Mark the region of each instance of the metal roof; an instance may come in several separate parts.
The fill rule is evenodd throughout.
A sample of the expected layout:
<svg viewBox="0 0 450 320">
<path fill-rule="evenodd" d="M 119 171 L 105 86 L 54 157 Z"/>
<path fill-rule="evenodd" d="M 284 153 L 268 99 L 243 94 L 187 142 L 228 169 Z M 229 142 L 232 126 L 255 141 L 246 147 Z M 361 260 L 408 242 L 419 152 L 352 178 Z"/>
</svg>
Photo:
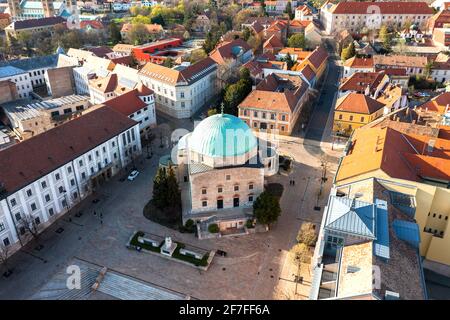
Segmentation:
<svg viewBox="0 0 450 320">
<path fill-rule="evenodd" d="M 373 204 L 345 197 L 331 196 L 327 218 L 325 224 L 325 228 L 329 230 L 341 232 L 372 239 L 375 239 L 375 210 Z"/>
<path fill-rule="evenodd" d="M 0 66 L 0 78 L 4 78 L 13 76 L 21 74 L 26 73 L 26 71 L 20 69 L 12 66 Z"/>
<path fill-rule="evenodd" d="M 9 60 L 4 62 L 0 62 L 0 67 L 4 67 L 9 66 L 17 68 L 27 72 L 33 70 L 45 68 L 56 67 L 58 59 L 58 54 L 54 54 L 52 55 L 35 57 L 24 59 Z"/>
<path fill-rule="evenodd" d="M 374 255 L 384 259 L 390 259 L 389 234 L 389 225 L 388 216 L 387 205 L 386 201 L 377 199 L 375 200 L 376 210 L 376 239 L 373 244 L 373 251 Z"/>
<path fill-rule="evenodd" d="M 416 248 L 418 248 L 420 243 L 420 238 L 419 227 L 417 223 L 401 220 L 394 220 L 393 225 L 392 223 L 396 236 L 400 239 L 407 242 Z"/>
</svg>

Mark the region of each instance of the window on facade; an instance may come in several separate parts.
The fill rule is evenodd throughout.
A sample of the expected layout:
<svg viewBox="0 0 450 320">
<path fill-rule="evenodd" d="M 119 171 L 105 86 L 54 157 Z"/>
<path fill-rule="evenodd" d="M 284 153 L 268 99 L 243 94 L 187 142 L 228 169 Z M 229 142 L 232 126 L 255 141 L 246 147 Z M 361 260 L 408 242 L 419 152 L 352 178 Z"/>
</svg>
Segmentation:
<svg viewBox="0 0 450 320">
<path fill-rule="evenodd" d="M 70 181 L 71 186 L 75 186 L 75 181 L 76 180 L 72 179 Z"/>
<path fill-rule="evenodd" d="M 185 98 L 185 96 L 184 92 L 180 92 L 180 96 L 181 98 Z"/>
<path fill-rule="evenodd" d="M 60 180 L 60 175 L 61 174 L 57 173 L 55 174 L 55 178 L 57 181 Z"/>
<path fill-rule="evenodd" d="M 222 193 L 223 189 L 222 187 L 218 187 L 218 193 Z"/>
<path fill-rule="evenodd" d="M 69 174 L 72 172 L 72 168 L 70 167 L 71 166 L 67 167 L 67 170 Z"/>
<path fill-rule="evenodd" d="M 81 160 L 79 160 L 79 166 L 82 167 L 83 165 L 83 161 Z"/>
<path fill-rule="evenodd" d="M 35 203 L 31 203 L 31 205 L 30 206 L 32 211 L 34 211 L 38 208 L 37 207 Z"/>
<path fill-rule="evenodd" d="M 181 108 L 185 108 L 185 102 L 181 102 Z"/>
<path fill-rule="evenodd" d="M 54 213 L 54 209 L 53 208 L 49 208 L 48 211 L 48 212 L 51 217 Z"/>
<path fill-rule="evenodd" d="M 10 244 L 9 238 L 7 237 L 3 239 L 3 242 L 4 246 L 9 246 Z"/>
<path fill-rule="evenodd" d="M 253 202 L 253 195 L 249 195 L 248 200 L 249 202 Z"/>
<path fill-rule="evenodd" d="M 11 199 L 10 202 L 11 206 L 13 207 L 17 205 L 17 201 L 15 199 Z"/>
<path fill-rule="evenodd" d="M 207 207 L 207 201 L 203 200 L 205 201 L 202 201 L 202 207 Z"/>
<path fill-rule="evenodd" d="M 359 121 L 364 122 L 364 117 L 361 117 L 361 120 Z"/>
<path fill-rule="evenodd" d="M 132 141 L 135 141 L 135 130 L 131 130 Z"/>
<path fill-rule="evenodd" d="M 254 117 L 258 117 L 258 112 L 256 111 L 254 111 Z"/>
<path fill-rule="evenodd" d="M 352 114 L 349 118 L 350 121 L 353 121 L 353 117 Z"/>
<path fill-rule="evenodd" d="M 81 176 L 83 180 L 87 177 L 86 176 L 85 172 L 83 172 L 82 171 Z"/>
<path fill-rule="evenodd" d="M 343 116 L 340 114 L 338 118 L 340 119 L 338 120 L 342 120 Z"/>
<path fill-rule="evenodd" d="M 88 157 L 88 161 L 92 161 L 92 157 L 89 153 Z"/>
<path fill-rule="evenodd" d="M 283 120 L 281 121 L 286 121 L 286 116 L 284 115 L 282 115 L 281 119 Z"/>
<path fill-rule="evenodd" d="M 276 118 L 276 114 L 272 113 L 271 116 L 271 120 L 275 120 Z"/>
<path fill-rule="evenodd" d="M 37 226 L 38 225 L 41 223 L 41 222 L 39 217 L 36 217 L 34 220 Z"/>
<path fill-rule="evenodd" d="M 281 131 L 285 131 L 285 127 L 283 126 L 281 126 Z"/>
<path fill-rule="evenodd" d="M 228 182 L 231 178 L 231 175 L 226 175 L 226 179 Z"/>
<path fill-rule="evenodd" d="M 202 188 L 202 194 L 207 194 L 207 189 L 206 188 Z"/>
<path fill-rule="evenodd" d="M 234 187 L 234 191 L 239 191 L 239 185 L 235 185 Z"/>
<path fill-rule="evenodd" d="M 252 190 L 253 188 L 253 184 L 249 184 L 249 190 Z"/>
<path fill-rule="evenodd" d="M 32 193 L 31 189 L 28 189 L 26 192 L 28 197 L 31 197 L 32 195 Z"/>
<path fill-rule="evenodd" d="M 16 221 L 20 221 L 21 219 L 22 218 L 20 213 L 15 213 L 15 217 Z"/>
<path fill-rule="evenodd" d="M 0 232 L 5 230 L 5 226 L 3 222 L 0 222 Z"/>
<path fill-rule="evenodd" d="M 45 196 L 45 201 L 48 202 L 51 200 L 50 197 L 50 195 L 48 194 L 46 195 Z"/>
<path fill-rule="evenodd" d="M 64 187 L 60 186 L 58 189 L 60 194 L 61 193 L 62 194 L 65 190 L 64 191 Z"/>
</svg>

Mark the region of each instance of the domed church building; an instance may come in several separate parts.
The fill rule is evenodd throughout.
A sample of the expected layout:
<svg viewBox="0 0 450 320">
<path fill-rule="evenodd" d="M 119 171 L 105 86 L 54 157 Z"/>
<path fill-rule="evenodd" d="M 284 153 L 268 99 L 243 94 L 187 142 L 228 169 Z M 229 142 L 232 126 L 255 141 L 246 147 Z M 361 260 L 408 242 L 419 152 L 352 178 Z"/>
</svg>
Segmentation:
<svg viewBox="0 0 450 320">
<path fill-rule="evenodd" d="M 244 121 L 237 117 L 223 113 L 208 117 L 199 123 L 192 132 L 185 135 L 178 141 L 177 152 L 178 175 L 185 182 L 182 194 L 183 210 L 183 224 L 190 218 L 197 223 L 199 237 L 217 236 L 208 232 L 208 225 L 213 224 L 218 224 L 221 235 L 246 233 L 245 222 L 253 217 L 253 203 L 263 190 L 265 177 L 274 174 L 278 171 L 278 155 L 273 147 L 267 147 L 257 139 L 252 131 Z"/>
</svg>

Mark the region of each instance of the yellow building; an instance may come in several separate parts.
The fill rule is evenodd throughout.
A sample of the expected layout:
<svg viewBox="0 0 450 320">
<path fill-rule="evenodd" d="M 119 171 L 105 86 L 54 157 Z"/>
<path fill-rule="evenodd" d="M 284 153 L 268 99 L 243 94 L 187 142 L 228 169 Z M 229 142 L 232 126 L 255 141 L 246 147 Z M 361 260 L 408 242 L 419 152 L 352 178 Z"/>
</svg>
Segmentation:
<svg viewBox="0 0 450 320">
<path fill-rule="evenodd" d="M 354 130 L 366 124 L 367 124 L 383 115 L 384 111 L 384 104 L 366 95 L 357 93 L 349 93 L 337 100 L 334 115 L 333 130 L 337 135 L 350 136 Z"/>
<path fill-rule="evenodd" d="M 309 65 L 312 69 L 316 75 L 317 79 L 320 79 L 326 69 L 327 65 L 327 62 L 328 54 L 326 50 L 323 46 L 319 46 L 313 51 L 312 51 L 310 55 L 300 63 L 297 65 L 295 70 L 300 70 L 304 68 L 305 66 Z"/>
<path fill-rule="evenodd" d="M 426 260 L 450 266 L 450 230 L 447 225 L 450 211 L 450 127 L 441 127 L 437 135 L 430 136 L 400 132 L 387 126 L 361 128 L 355 131 L 348 146 L 346 155 L 341 159 L 335 178 L 335 184 L 338 188 L 349 183 L 371 178 L 376 178 L 386 189 L 412 196 L 402 198 L 396 205 L 412 208 L 415 220 L 419 225 L 421 234 L 420 253 Z"/>
</svg>

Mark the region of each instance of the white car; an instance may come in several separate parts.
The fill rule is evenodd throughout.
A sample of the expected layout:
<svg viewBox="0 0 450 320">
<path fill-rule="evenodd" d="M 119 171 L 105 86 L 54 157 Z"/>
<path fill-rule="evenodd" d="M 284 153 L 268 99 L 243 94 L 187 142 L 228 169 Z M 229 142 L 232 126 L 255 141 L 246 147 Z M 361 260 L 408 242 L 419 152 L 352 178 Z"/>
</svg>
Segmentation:
<svg viewBox="0 0 450 320">
<path fill-rule="evenodd" d="M 132 181 L 139 175 L 139 171 L 135 170 L 133 170 L 129 175 L 127 179 L 130 181 Z"/>
</svg>

